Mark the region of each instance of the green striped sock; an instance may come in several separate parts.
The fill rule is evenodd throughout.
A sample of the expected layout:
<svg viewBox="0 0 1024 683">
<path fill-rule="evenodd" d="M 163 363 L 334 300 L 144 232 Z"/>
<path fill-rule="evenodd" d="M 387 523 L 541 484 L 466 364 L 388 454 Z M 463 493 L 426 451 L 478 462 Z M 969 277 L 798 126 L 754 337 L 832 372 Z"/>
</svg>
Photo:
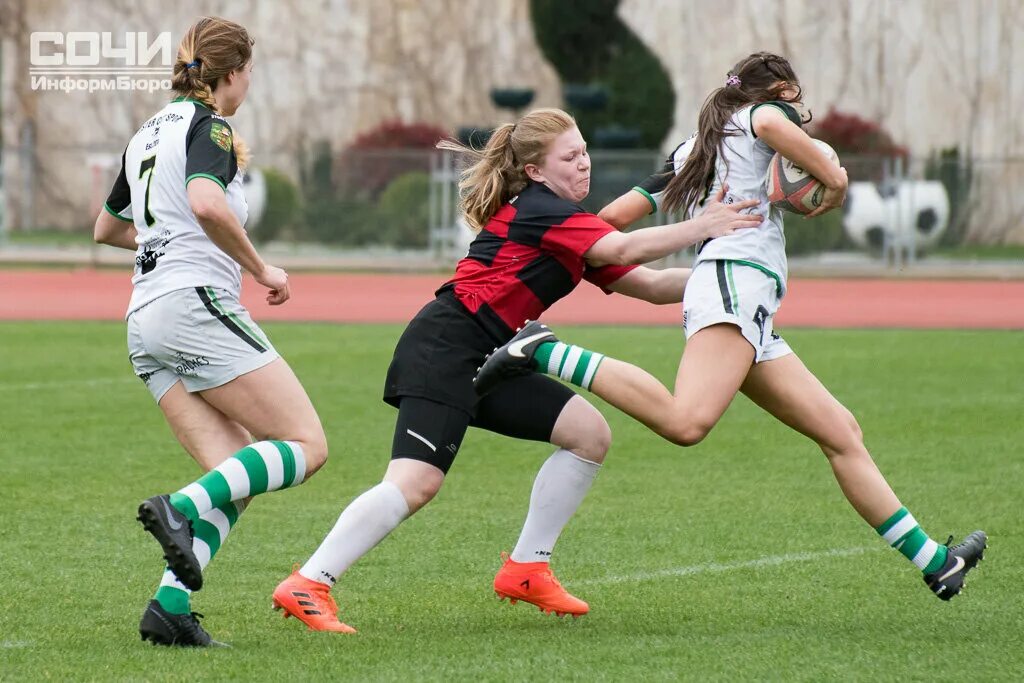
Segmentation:
<svg viewBox="0 0 1024 683">
<path fill-rule="evenodd" d="M 945 546 L 937 544 L 921 529 L 916 520 L 905 507 L 901 508 L 876 529 L 886 542 L 896 549 L 925 573 L 931 573 L 942 567 L 946 562 L 948 550 Z"/>
<path fill-rule="evenodd" d="M 193 549 L 202 568 L 206 567 L 223 544 L 245 507 L 244 500 L 226 504 L 210 511 L 201 517 L 194 523 L 195 537 L 193 541 Z M 165 568 L 160 584 L 153 598 L 168 612 L 174 614 L 186 614 L 190 612 L 190 592 L 169 569 Z"/>
<path fill-rule="evenodd" d="M 600 364 L 605 357 L 601 354 L 590 351 L 578 346 L 570 345 L 560 342 L 548 342 L 539 345 L 534 354 L 533 361 L 535 369 L 573 384 L 589 390 Z"/>
<path fill-rule="evenodd" d="M 171 504 L 195 523 L 207 512 L 231 502 L 267 492 L 299 485 L 305 478 L 305 460 L 301 447 L 293 442 L 261 441 L 244 448 L 196 481 L 169 496 Z"/>
</svg>

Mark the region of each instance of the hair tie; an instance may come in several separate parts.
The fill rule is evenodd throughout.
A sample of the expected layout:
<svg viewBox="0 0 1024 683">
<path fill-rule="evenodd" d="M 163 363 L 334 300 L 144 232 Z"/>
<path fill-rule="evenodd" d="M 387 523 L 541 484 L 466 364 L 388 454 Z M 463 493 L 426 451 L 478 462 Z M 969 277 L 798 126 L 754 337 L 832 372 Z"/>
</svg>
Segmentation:
<svg viewBox="0 0 1024 683">
<path fill-rule="evenodd" d="M 186 64 L 186 69 L 191 69 L 199 66 L 200 62 L 200 60 L 196 59 Z"/>
<path fill-rule="evenodd" d="M 730 74 L 725 83 L 726 86 L 735 86 L 737 87 L 741 85 L 741 80 L 736 74 Z"/>
</svg>

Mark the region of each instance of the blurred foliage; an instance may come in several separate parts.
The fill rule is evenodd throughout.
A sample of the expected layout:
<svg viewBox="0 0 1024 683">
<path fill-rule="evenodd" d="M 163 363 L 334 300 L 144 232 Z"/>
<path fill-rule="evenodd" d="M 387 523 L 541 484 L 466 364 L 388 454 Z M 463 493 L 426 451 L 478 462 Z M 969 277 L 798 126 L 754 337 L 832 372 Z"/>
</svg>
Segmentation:
<svg viewBox="0 0 1024 683">
<path fill-rule="evenodd" d="M 300 209 L 300 201 L 298 189 L 290 179 L 278 170 L 264 167 L 261 171 L 264 179 L 266 194 L 266 200 L 264 212 L 258 224 L 248 231 L 255 242 L 262 243 L 271 241 L 279 237 L 283 231 L 293 228 Z"/>
<path fill-rule="evenodd" d="M 949 224 L 939 241 L 939 246 L 953 246 L 962 244 L 966 236 L 969 215 L 971 186 L 973 178 L 973 168 L 970 158 L 962 157 L 958 146 L 934 151 L 926 161 L 924 173 L 926 179 L 940 181 L 944 187 L 948 197 L 950 208 Z"/>
<path fill-rule="evenodd" d="M 855 114 L 845 113 L 831 107 L 825 117 L 813 120 L 807 127 L 807 132 L 811 137 L 822 140 L 832 146 L 842 159 L 842 154 L 879 155 L 883 156 L 907 158 L 909 153 L 907 148 L 894 142 L 891 135 L 876 122 L 864 119 Z"/>
<path fill-rule="evenodd" d="M 336 186 L 347 192 L 355 192 L 367 198 L 375 198 L 397 177 L 412 170 L 429 171 L 427 155 L 401 155 L 402 150 L 412 150 L 433 149 L 438 141 L 451 136 L 451 132 L 439 126 L 423 123 L 407 123 L 389 119 L 356 137 L 336 159 L 333 176 Z"/>
<path fill-rule="evenodd" d="M 599 128 L 615 125 L 637 128 L 640 132 L 640 145 L 659 149 L 673 123 L 675 95 L 668 74 L 658 59 L 617 16 L 618 0 L 531 0 L 531 12 L 535 36 L 544 55 L 554 67 L 567 87 L 582 85 L 603 86 L 607 92 L 607 106 L 597 109 L 576 108 L 572 111 L 585 138 L 593 141 Z"/>
<path fill-rule="evenodd" d="M 307 200 L 304 213 L 306 235 L 313 241 L 331 244 L 358 246 L 378 243 L 376 213 L 373 204 L 367 200 L 348 197 L 332 197 L 326 196 Z"/>
<path fill-rule="evenodd" d="M 422 248 L 427 246 L 429 238 L 429 155 L 422 152 L 433 148 L 437 141 L 448 136 L 448 132 L 436 126 L 388 121 L 359 136 L 335 160 L 329 146 L 321 145 L 316 148 L 304 174 L 308 184 L 303 209 L 304 237 L 313 241 L 348 246 L 384 245 L 400 248 Z"/>
<path fill-rule="evenodd" d="M 844 245 L 846 239 L 843 227 L 843 213 L 841 209 L 836 209 L 817 217 L 806 219 L 799 215 L 785 212 L 784 230 L 787 254 L 791 256 L 808 254 L 839 249 Z"/>
<path fill-rule="evenodd" d="M 423 248 L 428 245 L 430 176 L 425 172 L 413 171 L 398 177 L 381 193 L 377 208 L 379 236 L 382 242 L 401 248 Z"/>
</svg>

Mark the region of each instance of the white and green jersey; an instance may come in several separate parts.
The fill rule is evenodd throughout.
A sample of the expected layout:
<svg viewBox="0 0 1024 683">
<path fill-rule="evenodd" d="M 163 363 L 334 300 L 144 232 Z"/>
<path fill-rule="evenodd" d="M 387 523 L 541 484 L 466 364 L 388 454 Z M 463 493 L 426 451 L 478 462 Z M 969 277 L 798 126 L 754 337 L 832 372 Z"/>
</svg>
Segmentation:
<svg viewBox="0 0 1024 683">
<path fill-rule="evenodd" d="M 760 204 L 749 211 L 762 213 L 766 218 L 759 227 L 739 231 L 735 234 L 706 241 L 698 246 L 694 264 L 716 260 L 731 261 L 759 268 L 775 279 L 780 295 L 784 293 L 787 273 L 782 210 L 771 207 L 764 186 L 764 179 L 775 150 L 755 136 L 751 121 L 753 112 L 760 106 L 777 106 L 793 122 L 800 126 L 800 117 L 792 106 L 783 102 L 771 102 L 750 105 L 738 110 L 725 125 L 726 136 L 716 160 L 714 177 L 704 197 L 713 197 L 726 181 L 730 190 L 724 201 L 730 203 L 756 198 Z M 634 188 L 648 198 L 654 210 L 660 209 L 664 191 L 673 175 L 679 173 L 695 143 L 696 134 L 673 150 L 662 170 Z M 704 211 L 703 200 L 692 207 L 689 215 L 698 216 Z"/>
<path fill-rule="evenodd" d="M 186 187 L 191 180 L 201 177 L 216 181 L 224 190 L 229 207 L 244 226 L 248 212 L 233 146 L 232 129 L 225 119 L 198 102 L 179 98 L 170 103 L 142 125 L 129 142 L 122 157 L 122 167 L 105 205 L 106 210 L 120 219 L 133 221 L 138 233 L 135 271 L 132 279 L 133 292 L 128 309 L 129 314 L 164 294 L 184 288 L 207 287 L 221 288 L 238 295 L 241 287 L 240 266 L 212 242 L 198 222 L 189 204 Z"/>
</svg>

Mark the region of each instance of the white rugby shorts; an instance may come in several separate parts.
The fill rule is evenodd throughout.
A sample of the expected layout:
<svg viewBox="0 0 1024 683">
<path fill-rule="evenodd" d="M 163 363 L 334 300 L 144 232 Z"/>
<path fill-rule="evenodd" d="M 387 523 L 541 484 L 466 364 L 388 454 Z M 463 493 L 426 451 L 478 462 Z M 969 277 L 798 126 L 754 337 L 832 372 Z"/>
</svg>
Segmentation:
<svg viewBox="0 0 1024 683">
<path fill-rule="evenodd" d="M 132 313 L 127 320 L 127 331 L 129 355 L 135 374 L 142 379 L 157 402 L 179 380 L 188 392 L 195 392 L 221 386 L 242 375 L 269 364 L 279 356 L 267 337 L 232 293 L 222 289 L 209 287 L 196 287 L 173 291 L 160 297 Z"/>
<path fill-rule="evenodd" d="M 716 260 L 699 262 L 696 266 L 686 285 L 683 304 L 683 327 L 687 339 L 700 330 L 712 325 L 725 323 L 736 325 L 755 351 L 755 362 L 764 362 L 792 353 L 791 347 L 773 331 L 773 320 L 781 302 L 782 290 L 781 281 L 774 275 L 758 267 L 734 261 Z"/>
</svg>

